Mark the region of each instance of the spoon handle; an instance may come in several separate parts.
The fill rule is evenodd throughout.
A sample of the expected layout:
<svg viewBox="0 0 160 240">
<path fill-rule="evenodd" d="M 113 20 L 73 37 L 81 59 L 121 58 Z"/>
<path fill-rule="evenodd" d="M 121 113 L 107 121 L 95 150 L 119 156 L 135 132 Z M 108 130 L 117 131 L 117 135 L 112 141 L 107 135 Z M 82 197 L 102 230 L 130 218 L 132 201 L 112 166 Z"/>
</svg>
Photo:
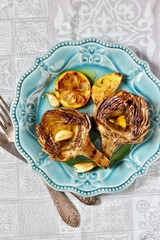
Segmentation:
<svg viewBox="0 0 160 240">
<path fill-rule="evenodd" d="M 69 199 L 63 192 L 57 191 L 51 188 L 46 184 L 45 184 L 57 209 L 59 213 L 59 214 L 65 223 L 72 227 L 78 227 L 80 224 L 80 215 L 77 209 L 74 205 Z"/>
</svg>

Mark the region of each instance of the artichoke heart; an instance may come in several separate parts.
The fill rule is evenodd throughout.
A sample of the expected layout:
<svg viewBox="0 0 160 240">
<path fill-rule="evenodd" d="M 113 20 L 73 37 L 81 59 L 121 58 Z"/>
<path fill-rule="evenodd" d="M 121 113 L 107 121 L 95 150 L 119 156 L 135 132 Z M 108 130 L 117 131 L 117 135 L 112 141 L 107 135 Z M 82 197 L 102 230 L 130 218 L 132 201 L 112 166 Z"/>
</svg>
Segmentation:
<svg viewBox="0 0 160 240">
<path fill-rule="evenodd" d="M 50 155 L 51 159 L 54 159 L 58 161 L 66 161 L 78 155 L 83 155 L 90 159 L 98 166 L 105 168 L 107 168 L 109 164 L 108 158 L 106 157 L 94 147 L 89 137 L 89 132 L 91 128 L 91 124 L 88 116 L 75 110 L 71 109 L 55 109 L 51 110 L 47 110 L 42 117 L 41 121 L 37 127 L 36 126 L 36 131 L 38 136 L 38 140 L 43 150 Z"/>
<path fill-rule="evenodd" d="M 118 146 L 122 144 L 126 144 L 130 143 L 131 144 L 138 143 L 142 142 L 144 137 L 147 133 L 150 122 L 148 118 L 148 107 L 147 103 L 145 99 L 139 96 L 130 93 L 122 90 L 117 92 L 110 97 L 95 106 L 94 113 L 93 115 L 98 129 L 101 135 L 102 139 L 102 153 L 109 158 L 111 157 L 114 151 Z"/>
</svg>

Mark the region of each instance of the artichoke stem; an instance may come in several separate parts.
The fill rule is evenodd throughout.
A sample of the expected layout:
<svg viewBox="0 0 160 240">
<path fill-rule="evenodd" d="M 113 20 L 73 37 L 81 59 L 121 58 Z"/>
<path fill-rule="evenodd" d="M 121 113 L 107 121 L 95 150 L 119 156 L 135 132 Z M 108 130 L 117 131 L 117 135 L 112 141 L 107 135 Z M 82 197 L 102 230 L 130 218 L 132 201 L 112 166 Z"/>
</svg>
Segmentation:
<svg viewBox="0 0 160 240">
<path fill-rule="evenodd" d="M 120 144 L 115 138 L 114 140 L 110 138 L 102 138 L 102 152 L 109 160 L 116 149 Z"/>
<path fill-rule="evenodd" d="M 110 162 L 108 158 L 103 155 L 102 153 L 97 150 L 91 142 L 88 136 L 87 138 L 84 145 L 83 146 L 83 155 L 88 158 L 94 162 L 95 162 L 96 165 L 102 167 L 106 169 L 109 165 Z M 82 151 L 81 149 L 81 153 L 82 155 Z"/>
</svg>

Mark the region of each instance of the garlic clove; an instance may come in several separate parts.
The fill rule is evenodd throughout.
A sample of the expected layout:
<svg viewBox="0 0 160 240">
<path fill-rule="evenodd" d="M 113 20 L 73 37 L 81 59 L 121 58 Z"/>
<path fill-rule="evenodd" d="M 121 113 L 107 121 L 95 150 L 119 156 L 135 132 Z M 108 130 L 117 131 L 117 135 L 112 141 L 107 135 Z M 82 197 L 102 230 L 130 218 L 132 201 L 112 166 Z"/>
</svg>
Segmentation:
<svg viewBox="0 0 160 240">
<path fill-rule="evenodd" d="M 57 132 L 55 136 L 55 142 L 57 142 L 65 140 L 72 138 L 73 134 L 73 132 L 69 130 L 61 130 Z"/>
<path fill-rule="evenodd" d="M 47 97 L 50 105 L 55 108 L 59 107 L 60 104 L 56 96 L 52 93 L 46 93 L 45 92 L 44 97 Z"/>
<path fill-rule="evenodd" d="M 116 124 L 123 128 L 124 129 L 125 129 L 127 124 L 126 125 L 126 120 L 124 115 L 122 115 L 118 117 L 116 121 Z"/>
<path fill-rule="evenodd" d="M 73 166 L 76 173 L 77 172 L 85 172 L 89 171 L 95 167 L 97 165 L 93 162 L 85 162 L 81 163 L 78 163 Z"/>
</svg>

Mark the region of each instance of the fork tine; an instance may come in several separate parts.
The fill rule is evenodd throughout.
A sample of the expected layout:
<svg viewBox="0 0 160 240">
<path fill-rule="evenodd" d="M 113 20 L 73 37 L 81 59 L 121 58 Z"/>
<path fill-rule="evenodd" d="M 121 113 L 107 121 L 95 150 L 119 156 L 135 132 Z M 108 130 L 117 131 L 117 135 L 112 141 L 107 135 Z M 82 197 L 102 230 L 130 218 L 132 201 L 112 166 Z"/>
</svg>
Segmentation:
<svg viewBox="0 0 160 240">
<path fill-rule="evenodd" d="M 2 131 L 6 132 L 6 126 L 3 124 L 2 123 L 0 120 L 0 127 L 4 130 Z"/>
<path fill-rule="evenodd" d="M 10 116 L 9 106 L 7 104 L 4 99 L 0 96 L 0 111 L 1 109 L 0 114 L 0 126 L 3 130 L 5 134 L 8 139 L 9 142 L 14 142 L 14 131 Z"/>
<path fill-rule="evenodd" d="M 0 103 L 0 107 L 5 115 L 7 119 L 7 121 L 5 120 L 7 122 L 10 124 L 11 124 L 11 120 L 9 115 L 2 105 Z"/>
<path fill-rule="evenodd" d="M 6 127 L 7 124 L 8 126 L 8 123 L 4 117 L 1 113 L 0 111 L 0 117 L 2 121 L 1 120 L 1 124 L 3 122 L 4 127 Z"/>
<path fill-rule="evenodd" d="M 3 103 L 8 111 L 10 111 L 10 108 L 0 94 L 0 99 Z"/>
</svg>

